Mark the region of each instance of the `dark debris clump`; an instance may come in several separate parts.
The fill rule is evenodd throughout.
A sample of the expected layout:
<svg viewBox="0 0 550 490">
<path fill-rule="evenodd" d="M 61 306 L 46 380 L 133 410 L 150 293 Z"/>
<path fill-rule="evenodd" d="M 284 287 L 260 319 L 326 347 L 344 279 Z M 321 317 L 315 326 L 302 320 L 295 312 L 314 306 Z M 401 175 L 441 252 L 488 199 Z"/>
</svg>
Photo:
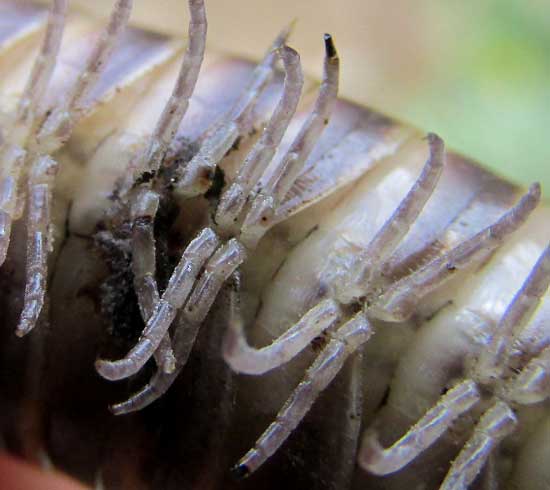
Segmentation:
<svg viewBox="0 0 550 490">
<path fill-rule="evenodd" d="M 110 273 L 100 287 L 101 293 L 101 310 L 109 325 L 108 332 L 114 338 L 123 341 L 133 342 L 137 340 L 143 328 L 143 325 L 133 284 L 133 274 L 131 268 L 131 255 L 128 236 L 124 238 L 124 232 L 118 237 L 113 236 L 110 232 L 100 231 L 95 236 L 95 240 L 107 266 Z"/>
</svg>

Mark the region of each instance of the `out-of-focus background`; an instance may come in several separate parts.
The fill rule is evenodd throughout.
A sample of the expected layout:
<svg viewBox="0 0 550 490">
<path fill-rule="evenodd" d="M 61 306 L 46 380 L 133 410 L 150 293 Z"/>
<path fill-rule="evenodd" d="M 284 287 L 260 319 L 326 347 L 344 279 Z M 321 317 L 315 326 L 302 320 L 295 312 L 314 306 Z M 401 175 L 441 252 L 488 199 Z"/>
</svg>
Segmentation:
<svg viewBox="0 0 550 490">
<path fill-rule="evenodd" d="M 321 72 L 322 34 L 327 31 L 334 35 L 341 56 L 343 69 L 341 91 L 345 96 L 442 135 L 451 147 L 479 160 L 499 173 L 526 184 L 537 179 L 546 183 L 546 196 L 550 189 L 550 0 L 465 0 L 459 1 L 423 0 L 207 0 L 209 23 L 209 44 L 212 48 L 259 58 L 280 28 L 295 17 L 298 21 L 290 44 L 301 52 L 306 71 L 317 78 Z M 179 35 L 186 35 L 186 0 L 135 0 L 134 22 Z M 84 8 L 105 14 L 112 5 L 113 0 L 74 0 Z"/>
</svg>

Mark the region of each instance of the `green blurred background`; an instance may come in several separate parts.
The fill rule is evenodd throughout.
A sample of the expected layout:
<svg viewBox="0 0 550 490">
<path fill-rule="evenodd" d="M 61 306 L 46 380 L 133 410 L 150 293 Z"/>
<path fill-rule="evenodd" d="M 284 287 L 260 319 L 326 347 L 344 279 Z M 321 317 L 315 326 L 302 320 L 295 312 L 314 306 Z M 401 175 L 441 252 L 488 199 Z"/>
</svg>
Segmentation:
<svg viewBox="0 0 550 490">
<path fill-rule="evenodd" d="M 438 0 L 207 0 L 210 47 L 258 58 L 269 44 L 275 33 L 292 18 L 299 20 L 290 43 L 300 51 L 307 73 L 319 77 L 322 49 L 321 34 L 329 31 L 335 36 L 343 64 L 341 91 L 343 95 L 442 135 L 453 148 L 475 158 L 499 173 L 525 184 L 540 179 L 550 190 L 550 0 L 466 0 L 460 1 Z M 179 35 L 185 34 L 187 19 L 185 0 L 135 0 L 134 22 Z M 76 0 L 82 7 L 105 13 L 112 4 L 112 0 Z"/>
<path fill-rule="evenodd" d="M 389 109 L 417 123 L 422 127 L 435 129 L 445 135 L 451 145 L 489 165 L 501 173 L 525 183 L 539 179 L 544 180 L 547 197 L 550 182 L 550 2 L 495 0 L 483 2 L 433 2 L 430 27 L 442 42 L 432 50 L 429 70 L 409 93 L 407 100 L 401 98 L 387 101 Z M 440 26 L 433 26 L 433 22 L 439 22 Z M 433 36 L 431 42 L 439 42 Z"/>
</svg>

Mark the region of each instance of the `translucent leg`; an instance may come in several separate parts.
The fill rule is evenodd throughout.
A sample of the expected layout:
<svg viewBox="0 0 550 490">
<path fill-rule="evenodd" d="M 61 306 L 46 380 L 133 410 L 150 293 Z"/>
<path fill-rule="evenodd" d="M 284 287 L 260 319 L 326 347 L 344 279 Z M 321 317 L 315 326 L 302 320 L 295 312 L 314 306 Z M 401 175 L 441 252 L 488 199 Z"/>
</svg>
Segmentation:
<svg viewBox="0 0 550 490">
<path fill-rule="evenodd" d="M 56 65 L 64 27 L 68 0 L 54 0 L 50 10 L 48 22 L 44 39 L 22 96 L 18 105 L 15 127 L 16 134 L 12 134 L 12 140 L 18 144 L 24 145 L 35 118 L 44 94 L 47 88 Z"/>
<path fill-rule="evenodd" d="M 212 230 L 207 228 L 202 231 L 188 246 L 184 252 L 169 281 L 166 289 L 154 309 L 138 342 L 123 359 L 116 361 L 96 360 L 96 368 L 100 375 L 109 380 L 116 380 L 125 378 L 137 373 L 157 349 L 175 317 L 178 310 L 183 306 L 202 267 L 215 250 L 218 244 L 218 238 Z"/>
<path fill-rule="evenodd" d="M 175 371 L 176 367 L 176 360 L 174 352 L 172 346 L 172 342 L 169 333 L 166 333 L 162 339 L 157 349 L 154 354 L 155 361 L 158 367 L 162 372 L 171 373 Z"/>
<path fill-rule="evenodd" d="M 550 284 L 550 247 L 547 247 L 541 255 L 520 289 L 516 294 L 496 328 L 488 348 L 482 349 L 478 363 L 474 367 L 476 378 L 484 384 L 494 379 L 498 379 L 503 372 L 507 363 L 514 338 L 522 329 L 540 303 Z"/>
<path fill-rule="evenodd" d="M 127 25 L 131 11 L 133 2 L 130 0 L 118 0 L 115 5 L 106 28 L 98 42 L 95 46 L 84 70 L 79 76 L 68 98 L 67 111 L 71 113 L 78 110 L 82 110 L 87 102 L 87 98 L 102 74 L 109 59 L 116 45 L 118 39 Z"/>
<path fill-rule="evenodd" d="M 8 148 L 4 148 L 1 154 L 2 160 L 2 164 L 0 182 L 0 266 L 4 263 L 10 243 L 11 231 L 12 222 L 19 217 L 17 207 L 19 178 L 25 162 L 26 152 L 20 148 L 15 146 L 9 146 Z"/>
<path fill-rule="evenodd" d="M 515 231 L 524 223 L 540 201 L 540 187 L 537 183 L 530 187 L 527 194 L 523 196 L 517 205 L 507 212 L 494 223 L 448 252 L 435 259 L 417 271 L 395 283 L 387 289 L 369 309 L 369 313 L 377 318 L 389 321 L 404 321 L 413 313 L 421 299 L 450 279 L 456 270 L 462 269 L 481 259 L 485 258 L 503 242 L 505 238 Z"/>
<path fill-rule="evenodd" d="M 407 194 L 399 204 L 397 208 L 380 229 L 364 251 L 357 263 L 361 264 L 356 273 L 354 282 L 363 285 L 369 283 L 374 272 L 380 270 L 384 261 L 395 249 L 407 234 L 413 224 L 433 193 L 441 175 L 445 161 L 445 149 L 442 138 L 430 132 L 427 137 L 430 150 L 430 155 L 420 175 Z"/>
<path fill-rule="evenodd" d="M 172 94 L 161 115 L 150 141 L 148 149 L 141 155 L 142 161 L 137 165 L 139 170 L 149 169 L 155 172 L 159 169 L 162 160 L 187 110 L 197 80 L 204 56 L 207 26 L 204 0 L 189 0 L 190 21 L 189 28 L 189 40 L 186 53 Z M 158 207 L 158 194 L 148 189 L 150 185 L 139 192 L 137 199 L 143 199 L 142 205 L 151 206 L 142 217 L 134 216 L 133 233 L 133 244 L 139 248 L 135 251 L 133 264 L 135 277 L 138 281 L 136 287 L 142 315 L 147 322 L 152 315 L 151 304 L 155 305 L 159 302 L 156 282 L 154 278 L 155 256 L 152 222 Z M 175 369 L 175 361 L 172 352 L 169 334 L 167 331 L 154 355 L 158 365 L 169 372 Z M 132 174 L 123 187 L 122 193 L 128 192 L 135 179 Z"/>
<path fill-rule="evenodd" d="M 181 367 L 176 364 L 175 368 L 172 372 L 168 373 L 158 369 L 153 376 L 148 384 L 143 387 L 140 391 L 134 394 L 127 400 L 113 405 L 109 407 L 110 411 L 115 415 L 121 415 L 141 410 L 149 405 L 165 394 L 176 379 L 181 371 Z"/>
<path fill-rule="evenodd" d="M 133 200 L 132 213 L 133 224 L 132 235 L 132 269 L 134 276 L 134 287 L 143 320 L 147 323 L 160 299 L 157 284 L 155 277 L 156 261 L 154 231 L 154 220 L 159 206 L 159 195 L 155 192 L 144 188 L 137 191 Z M 155 360 L 160 369 L 169 372 L 175 370 L 175 359 L 172 349 L 170 336 L 167 331 L 154 355 Z"/>
<path fill-rule="evenodd" d="M 95 46 L 85 68 L 79 76 L 67 97 L 66 102 L 52 111 L 42 126 L 37 137 L 37 143 L 42 153 L 51 153 L 58 147 L 60 143 L 67 140 L 77 120 L 78 116 L 84 112 L 90 94 L 105 68 L 118 39 L 125 28 L 129 18 L 132 7 L 132 0 L 117 0 L 107 27 L 98 42 Z"/>
<path fill-rule="evenodd" d="M 207 315 L 220 289 L 224 283 L 244 260 L 244 248 L 235 240 L 230 240 L 225 245 L 221 246 L 208 262 L 203 275 L 196 285 L 192 294 L 186 306 L 178 315 L 174 338 L 174 351 L 176 359 L 176 369 L 169 374 L 158 370 L 150 381 L 144 388 L 124 402 L 112 406 L 111 410 L 117 415 L 139 410 L 149 405 L 165 393 L 173 383 L 187 362 L 200 327 Z"/>
<path fill-rule="evenodd" d="M 285 80 L 281 98 L 259 140 L 246 157 L 233 183 L 222 195 L 216 211 L 216 221 L 223 230 L 231 229 L 242 210 L 250 192 L 271 161 L 294 114 L 299 101 L 303 84 L 303 77 L 299 55 L 291 48 L 284 46 L 277 51 L 283 62 L 285 73 Z"/>
<path fill-rule="evenodd" d="M 261 62 L 255 67 L 249 84 L 229 113 L 227 119 L 237 122 L 238 125 L 242 125 L 246 119 L 250 117 L 250 113 L 261 94 L 273 77 L 275 63 L 278 57 L 276 51 L 284 46 L 292 30 L 294 23 L 291 23 L 282 30 L 277 36 L 265 54 Z"/>
<path fill-rule="evenodd" d="M 251 450 L 242 458 L 234 469 L 236 476 L 244 477 L 254 472 L 271 456 L 275 453 L 305 416 L 318 396 L 337 375 L 347 358 L 368 340 L 373 332 L 372 328 L 364 314 L 360 312 L 336 331 L 331 337 L 330 341 L 307 371 L 303 380 L 297 387 L 278 414 L 275 420 L 261 436 Z"/>
<path fill-rule="evenodd" d="M 147 321 L 151 315 L 154 308 L 159 299 L 158 289 L 155 277 L 156 271 L 156 259 L 154 233 L 154 221 L 159 205 L 159 195 L 155 192 L 146 188 L 142 188 L 137 190 L 132 199 L 132 240 L 131 244 L 132 256 L 132 270 L 134 277 L 134 285 L 142 318 Z"/>
<path fill-rule="evenodd" d="M 444 395 L 433 408 L 428 411 L 404 436 L 388 448 L 381 447 L 375 432 L 369 431 L 365 435 L 358 459 L 359 464 L 366 470 L 377 475 L 386 475 L 397 471 L 403 468 L 434 443 L 449 427 L 459 416 L 467 411 L 481 399 L 475 383 L 471 380 L 466 380 L 455 387 Z"/>
<path fill-rule="evenodd" d="M 177 333 L 189 327 L 182 309 L 174 321 L 174 329 L 176 333 L 174 344 L 174 348 L 175 364 L 174 369 L 168 372 L 158 369 L 147 384 L 140 390 L 132 395 L 129 399 L 119 403 L 111 405 L 109 408 L 114 415 L 121 415 L 141 410 L 149 405 L 165 394 L 177 378 L 186 362 L 178 362 L 178 359 L 187 359 L 184 352 L 178 352 L 178 346 L 181 346 L 181 342 L 176 342 L 179 340 Z"/>
<path fill-rule="evenodd" d="M 206 14 L 203 0 L 189 0 L 190 21 L 189 26 L 189 40 L 185 56 L 172 94 L 166 105 L 154 131 L 146 156 L 146 162 L 149 170 L 155 171 L 159 169 L 162 160 L 188 108 L 190 99 L 194 90 L 204 56 L 207 31 L 207 25 Z"/>
<path fill-rule="evenodd" d="M 259 349 L 249 346 L 244 335 L 242 321 L 234 305 L 229 321 L 229 326 L 223 344 L 223 358 L 235 372 L 258 375 L 262 374 L 278 367 L 290 361 L 315 339 L 339 320 L 342 314 L 338 303 L 331 299 L 327 299 L 318 304 L 307 312 L 296 324 L 269 345 Z M 232 305 L 237 304 L 233 300 Z"/>
<path fill-rule="evenodd" d="M 538 403 L 550 397 L 550 347 L 546 347 L 539 355 L 532 359 L 512 382 L 508 392 L 508 398 L 513 401 L 524 405 Z"/>
<path fill-rule="evenodd" d="M 220 247 L 207 263 L 204 271 L 193 289 L 193 291 L 184 309 L 186 318 L 192 322 L 199 323 L 203 321 L 211 307 L 222 285 L 244 261 L 246 258 L 246 249 L 235 239 L 231 239 L 227 243 Z"/>
<path fill-rule="evenodd" d="M 259 240 L 272 224 L 275 211 L 284 198 L 303 169 L 307 158 L 324 129 L 328 125 L 331 113 L 337 97 L 339 76 L 339 59 L 332 38 L 329 34 L 325 34 L 325 55 L 323 80 L 313 110 L 300 130 L 286 154 L 273 170 L 267 182 L 261 184 L 261 188 L 256 196 L 244 221 L 241 231 L 241 239 L 249 248 L 253 248 Z"/>
<path fill-rule="evenodd" d="M 505 403 L 498 401 L 484 414 L 475 428 L 472 436 L 453 463 L 439 490 L 466 490 L 479 473 L 493 450 L 502 439 L 513 432 L 517 424 L 517 420 L 512 410 Z"/>
<path fill-rule="evenodd" d="M 439 180 L 444 164 L 444 143 L 437 135 L 430 133 L 427 137 L 429 145 L 430 155 L 419 176 L 409 191 L 393 213 L 383 225 L 369 244 L 355 260 L 356 267 L 351 272 L 351 277 L 345 277 L 344 282 L 337 285 L 337 292 L 339 300 L 346 304 L 363 295 L 366 288 L 376 274 L 383 269 L 384 262 L 391 254 L 406 235 L 432 194 Z"/>
<path fill-rule="evenodd" d="M 252 74 L 251 81 L 236 103 L 224 117 L 209 130 L 199 150 L 186 167 L 178 169 L 176 176 L 176 182 L 175 186 L 176 192 L 188 197 L 205 193 L 210 187 L 216 166 L 230 149 L 239 136 L 246 132 L 251 113 L 255 106 L 259 97 L 272 79 L 277 55 L 275 51 L 282 47 L 290 34 L 291 26 L 287 26 L 277 37 L 261 62 L 257 65 Z"/>
<path fill-rule="evenodd" d="M 24 297 L 24 304 L 19 323 L 16 330 L 16 335 L 22 337 L 31 331 L 35 326 L 43 306 L 46 291 L 47 273 L 47 263 L 48 253 L 51 246 L 50 234 L 51 218 L 51 207 L 54 181 L 58 166 L 57 162 L 48 156 L 42 156 L 35 161 L 30 172 L 28 195 L 27 249 L 26 266 L 26 283 Z"/>
</svg>

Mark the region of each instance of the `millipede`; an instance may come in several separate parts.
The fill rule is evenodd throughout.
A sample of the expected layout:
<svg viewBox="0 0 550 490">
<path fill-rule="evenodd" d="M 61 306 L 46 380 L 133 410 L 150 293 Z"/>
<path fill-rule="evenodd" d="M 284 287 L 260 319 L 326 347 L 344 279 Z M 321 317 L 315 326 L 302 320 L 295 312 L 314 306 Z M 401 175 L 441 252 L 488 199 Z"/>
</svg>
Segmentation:
<svg viewBox="0 0 550 490">
<path fill-rule="evenodd" d="M 447 148 L 441 136 L 419 130 L 338 96 L 341 64 L 346 63 L 331 33 L 319 33 L 319 50 L 325 52 L 318 83 L 304 75 L 299 54 L 292 46 L 293 23 L 283 27 L 258 63 L 209 51 L 206 0 L 188 0 L 189 22 L 186 41 L 131 24 L 132 0 L 116 0 L 106 22 L 69 8 L 69 0 L 52 0 L 50 7 L 19 0 L 0 1 L 0 319 L 0 442 L 5 450 L 46 467 L 54 467 L 97 489 L 238 489 L 259 488 L 484 490 L 505 489 L 540 490 L 550 487 L 550 300 L 550 212 L 537 182 L 524 190 Z"/>
</svg>

